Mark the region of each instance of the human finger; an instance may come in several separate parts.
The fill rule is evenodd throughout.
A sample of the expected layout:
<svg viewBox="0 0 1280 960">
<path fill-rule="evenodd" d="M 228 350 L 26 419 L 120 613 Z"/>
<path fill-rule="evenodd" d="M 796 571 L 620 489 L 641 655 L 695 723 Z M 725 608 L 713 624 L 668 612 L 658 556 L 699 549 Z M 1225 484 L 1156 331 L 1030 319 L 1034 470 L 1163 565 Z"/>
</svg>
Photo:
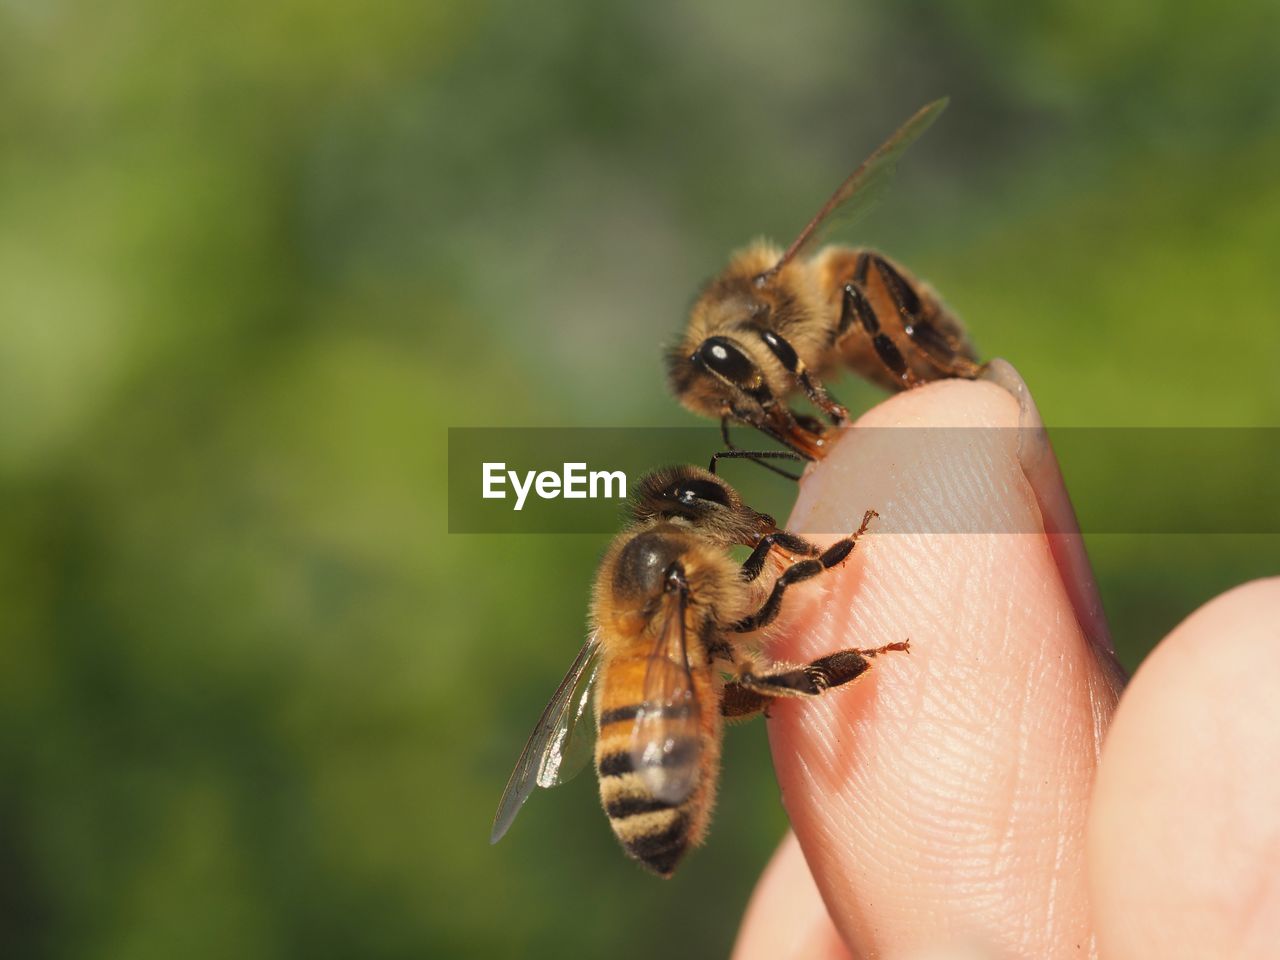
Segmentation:
<svg viewBox="0 0 1280 960">
<path fill-rule="evenodd" d="M 967 944 L 1022 956 L 1080 956 L 1091 944 L 1083 852 L 1084 826 L 1100 740 L 1118 693 L 1116 675 L 1083 631 L 1045 532 L 1035 492 L 1018 459 L 1019 406 L 1008 393 L 990 384 L 950 380 L 896 396 L 866 414 L 807 475 L 789 526 L 834 540 L 836 531 L 855 530 L 868 507 L 881 514 L 848 563 L 803 594 L 769 652 L 782 661 L 801 662 L 846 647 L 874 648 L 910 637 L 911 653 L 878 657 L 868 678 L 810 702 L 778 702 L 771 712 L 770 737 L 784 803 L 832 920 L 856 956 L 884 956 L 946 944 Z M 924 427 L 916 432 L 875 428 Z"/>
<path fill-rule="evenodd" d="M 1176 628 L 1144 662 L 1122 700 L 1105 745 L 1088 830 L 1089 875 L 1101 956 L 1128 960 L 1229 957 L 1239 960 L 1277 956 L 1280 946 L 1280 668 L 1280 582 L 1279 578 L 1244 585 L 1208 603 Z"/>
<path fill-rule="evenodd" d="M 764 871 L 748 906 L 732 956 L 732 960 L 852 960 L 822 901 L 794 834 L 788 833 Z"/>
</svg>

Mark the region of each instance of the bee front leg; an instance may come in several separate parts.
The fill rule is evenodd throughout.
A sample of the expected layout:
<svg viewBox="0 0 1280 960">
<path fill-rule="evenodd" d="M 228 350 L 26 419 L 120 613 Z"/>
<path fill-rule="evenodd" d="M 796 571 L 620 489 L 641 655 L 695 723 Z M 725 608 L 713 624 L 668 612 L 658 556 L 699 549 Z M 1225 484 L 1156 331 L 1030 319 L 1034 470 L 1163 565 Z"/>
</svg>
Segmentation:
<svg viewBox="0 0 1280 960">
<path fill-rule="evenodd" d="M 762 537 L 740 569 L 744 581 L 752 582 L 759 577 L 769 553 L 776 548 L 792 556 L 819 557 L 822 552 L 817 546 L 796 535 L 784 530 L 779 530 Z"/>
<path fill-rule="evenodd" d="M 828 416 L 832 424 L 838 426 L 848 421 L 848 410 L 830 395 L 826 388 L 809 373 L 791 344 L 775 331 L 769 330 L 761 330 L 760 335 L 765 344 L 793 377 L 809 399 Z"/>
<path fill-rule="evenodd" d="M 858 530 L 852 535 L 836 542 L 815 558 L 804 559 L 790 565 L 777 579 L 769 596 L 760 609 L 735 623 L 731 628 L 736 632 L 749 632 L 767 625 L 775 619 L 780 611 L 783 597 L 788 586 L 814 577 L 842 563 L 854 549 L 858 540 L 866 531 L 870 524 L 878 515 L 874 510 L 867 510 Z"/>
<path fill-rule="evenodd" d="M 769 673 L 757 673 L 746 666 L 735 679 L 725 684 L 722 702 L 722 714 L 727 717 L 743 717 L 766 710 L 772 700 L 783 697 L 815 697 L 830 689 L 852 681 L 869 669 L 871 658 L 890 651 L 909 652 L 909 641 L 901 641 L 870 649 L 848 649 L 825 656 L 800 667 L 775 667 Z"/>
</svg>

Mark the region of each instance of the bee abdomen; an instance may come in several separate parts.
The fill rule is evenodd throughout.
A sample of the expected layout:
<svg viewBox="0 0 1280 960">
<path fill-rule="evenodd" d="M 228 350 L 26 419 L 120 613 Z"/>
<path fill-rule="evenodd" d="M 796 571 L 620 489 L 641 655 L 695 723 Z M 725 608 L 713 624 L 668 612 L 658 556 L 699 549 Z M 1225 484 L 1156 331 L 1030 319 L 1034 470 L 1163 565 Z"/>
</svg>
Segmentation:
<svg viewBox="0 0 1280 960">
<path fill-rule="evenodd" d="M 673 806 L 659 799 L 645 796 L 634 796 L 612 800 L 605 806 L 613 830 L 627 854 L 661 876 L 670 876 L 689 847 L 689 816 L 684 806 Z"/>
<path fill-rule="evenodd" d="M 618 751 L 600 755 L 597 765 L 604 808 L 614 832 L 627 854 L 660 876 L 670 876 L 690 846 L 690 800 L 675 803 L 653 796 L 645 787 L 640 775 L 635 773 L 630 752 Z"/>
<path fill-rule="evenodd" d="M 615 798 L 607 803 L 605 808 L 608 816 L 613 821 L 629 819 L 634 816 L 677 809 L 670 802 L 646 795 L 623 795 Z"/>
<path fill-rule="evenodd" d="M 689 847 L 689 817 L 683 809 L 676 808 L 653 814 L 641 814 L 628 818 L 611 821 L 615 832 L 627 853 L 657 874 L 666 877 L 671 875 Z"/>
</svg>

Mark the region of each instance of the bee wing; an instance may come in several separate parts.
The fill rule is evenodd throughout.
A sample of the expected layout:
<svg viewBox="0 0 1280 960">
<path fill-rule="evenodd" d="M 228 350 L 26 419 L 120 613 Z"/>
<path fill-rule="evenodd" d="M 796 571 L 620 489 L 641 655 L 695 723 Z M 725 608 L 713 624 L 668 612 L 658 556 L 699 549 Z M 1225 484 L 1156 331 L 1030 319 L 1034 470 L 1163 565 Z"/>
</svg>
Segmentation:
<svg viewBox="0 0 1280 960">
<path fill-rule="evenodd" d="M 643 689 L 643 699 L 632 728 L 630 749 L 633 768 L 641 777 L 646 789 L 656 798 L 674 804 L 685 800 L 697 785 L 700 748 L 700 710 L 687 657 L 684 597 L 671 604 L 646 670 Z"/>
<path fill-rule="evenodd" d="M 522 752 L 508 781 L 495 816 L 490 842 L 495 843 L 507 832 L 520 809 L 535 787 L 549 788 L 569 779 L 582 769 L 591 753 L 590 724 L 579 723 L 587 711 L 599 666 L 601 648 L 595 634 L 586 642 L 541 715 Z"/>
<path fill-rule="evenodd" d="M 898 160 L 907 148 L 926 131 L 948 104 L 949 98 L 944 97 L 922 107 L 879 147 L 842 183 L 769 272 L 773 273 L 816 243 L 836 219 L 849 223 L 858 220 L 870 210 L 891 184 Z"/>
</svg>

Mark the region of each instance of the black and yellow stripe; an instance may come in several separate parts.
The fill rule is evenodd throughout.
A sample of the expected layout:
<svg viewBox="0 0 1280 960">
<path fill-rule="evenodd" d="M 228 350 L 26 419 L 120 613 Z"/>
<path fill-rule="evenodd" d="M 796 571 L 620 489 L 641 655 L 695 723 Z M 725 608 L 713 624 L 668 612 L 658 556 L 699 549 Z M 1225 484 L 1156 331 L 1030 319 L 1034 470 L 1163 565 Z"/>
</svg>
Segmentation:
<svg viewBox="0 0 1280 960">
<path fill-rule="evenodd" d="M 690 704 L 669 705 L 662 715 L 691 733 L 678 740 L 662 759 L 663 768 L 697 781 L 691 795 L 676 803 L 654 796 L 634 766 L 632 736 L 642 703 L 645 674 L 649 662 L 644 658 L 618 658 L 608 663 L 601 678 L 596 761 L 602 804 L 613 830 L 627 854 L 661 877 L 670 876 L 688 850 L 702 839 L 709 813 L 718 769 L 720 717 L 709 670 L 694 668 L 692 675 L 701 718 L 695 734 L 687 724 L 679 725 L 695 708 Z"/>
<path fill-rule="evenodd" d="M 640 776 L 634 770 L 631 756 L 628 750 L 607 753 L 600 757 L 597 764 L 603 805 L 613 830 L 627 854 L 661 876 L 670 876 L 689 847 L 689 827 L 691 822 L 690 799 L 678 805 L 655 797 L 646 789 Z"/>
</svg>

